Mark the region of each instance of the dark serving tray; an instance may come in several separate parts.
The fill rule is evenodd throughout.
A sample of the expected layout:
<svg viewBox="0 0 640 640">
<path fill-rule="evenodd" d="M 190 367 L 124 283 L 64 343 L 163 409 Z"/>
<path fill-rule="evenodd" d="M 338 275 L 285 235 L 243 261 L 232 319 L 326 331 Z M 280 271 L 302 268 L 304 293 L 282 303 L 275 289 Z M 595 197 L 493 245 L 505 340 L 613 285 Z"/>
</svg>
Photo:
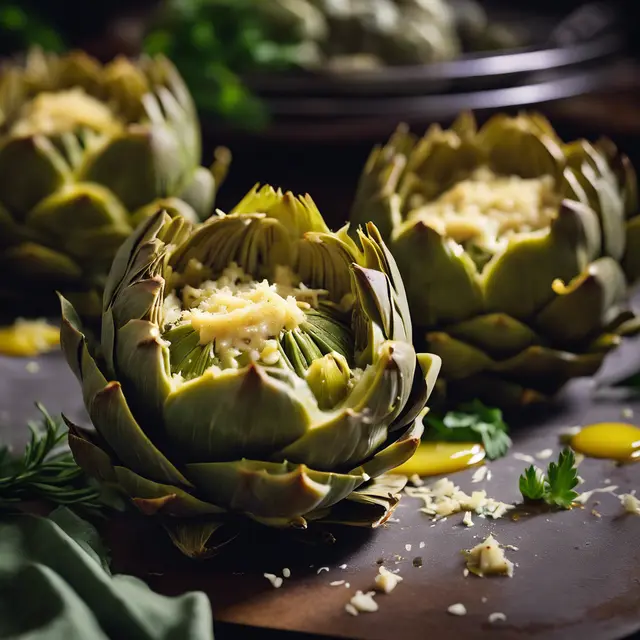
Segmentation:
<svg viewBox="0 0 640 640">
<path fill-rule="evenodd" d="M 388 67 L 378 70 L 350 72 L 311 72 L 256 74 L 248 76 L 244 79 L 252 89 L 264 97 L 284 96 L 293 97 L 324 95 L 348 97 L 375 97 L 395 95 L 420 95 L 461 90 L 468 87 L 477 89 L 512 83 L 527 74 L 545 71 L 559 71 L 598 63 L 619 51 L 625 43 L 624 29 L 621 12 L 610 3 L 600 2 L 589 2 L 568 13 L 551 9 L 542 14 L 536 4 L 497 3 L 493 1 L 488 7 L 490 18 L 504 24 L 518 34 L 521 41 L 527 44 L 515 49 L 492 52 L 466 54 L 455 60 L 421 65 Z"/>
</svg>

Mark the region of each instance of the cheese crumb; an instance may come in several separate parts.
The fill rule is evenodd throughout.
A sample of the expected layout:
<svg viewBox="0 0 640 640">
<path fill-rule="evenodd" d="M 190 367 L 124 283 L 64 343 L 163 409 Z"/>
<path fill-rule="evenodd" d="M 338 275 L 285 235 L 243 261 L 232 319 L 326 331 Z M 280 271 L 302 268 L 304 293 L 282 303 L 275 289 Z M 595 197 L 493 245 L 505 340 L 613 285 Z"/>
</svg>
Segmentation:
<svg viewBox="0 0 640 640">
<path fill-rule="evenodd" d="M 535 457 L 539 460 L 545 460 L 551 458 L 553 455 L 553 449 L 549 448 L 540 451 L 535 454 Z"/>
<path fill-rule="evenodd" d="M 340 586 L 344 584 L 346 582 L 343 580 L 338 580 L 330 583 L 330 586 Z"/>
<path fill-rule="evenodd" d="M 462 616 L 466 615 L 467 611 L 465 606 L 461 603 L 457 603 L 448 607 L 447 611 L 451 614 L 457 616 Z"/>
<path fill-rule="evenodd" d="M 489 535 L 485 540 L 470 550 L 463 552 L 466 558 L 469 571 L 480 577 L 487 575 L 505 575 L 509 577 L 513 575 L 514 564 L 507 559 L 503 550 L 493 536 Z"/>
<path fill-rule="evenodd" d="M 634 494 L 628 493 L 630 494 L 623 494 L 619 496 L 620 500 L 625 511 L 627 513 L 638 515 L 640 515 L 640 501 Z"/>
<path fill-rule="evenodd" d="M 291 576 L 291 572 L 289 568 L 283 568 L 282 573 L 283 577 L 286 578 L 290 578 Z"/>
<path fill-rule="evenodd" d="M 622 409 L 621 413 L 623 418 L 628 419 L 629 419 L 633 418 L 634 414 L 634 410 L 630 407 L 626 407 Z"/>
<path fill-rule="evenodd" d="M 485 479 L 489 480 L 491 476 L 490 469 L 486 466 L 481 466 L 473 473 L 471 481 L 473 483 L 479 483 L 485 480 Z"/>
<path fill-rule="evenodd" d="M 397 574 L 388 571 L 384 566 L 379 566 L 379 573 L 375 579 L 375 583 L 376 589 L 387 594 L 391 592 L 403 578 Z"/>
<path fill-rule="evenodd" d="M 470 511 L 466 511 L 463 518 L 462 523 L 467 527 L 475 526 L 474 525 L 472 518 L 472 514 Z"/>
<path fill-rule="evenodd" d="M 518 452 L 513 453 L 513 457 L 517 460 L 530 464 L 535 464 L 536 461 L 534 457 L 530 455 Z"/>
<path fill-rule="evenodd" d="M 355 595 L 351 598 L 350 603 L 358 613 L 362 612 L 363 613 L 376 612 L 379 608 L 373 597 L 376 593 L 372 591 L 365 593 L 361 591 L 357 591 Z"/>
<path fill-rule="evenodd" d="M 346 563 L 344 564 L 339 565 L 339 568 L 343 570 L 347 568 L 347 564 Z"/>
<path fill-rule="evenodd" d="M 421 541 L 419 544 L 419 548 L 421 549 L 425 548 L 426 545 L 424 541 Z"/>
<path fill-rule="evenodd" d="M 317 570 L 317 574 L 319 574 L 324 571 L 329 572 L 329 567 L 323 566 L 325 567 L 321 567 Z"/>
<path fill-rule="evenodd" d="M 489 615 L 488 618 L 489 623 L 493 624 L 499 622 L 506 622 L 507 618 L 505 614 L 500 612 L 494 612 Z"/>
<path fill-rule="evenodd" d="M 354 616 L 358 616 L 359 614 L 358 610 L 355 607 L 355 606 L 350 603 L 345 604 L 345 609 L 350 615 Z"/>
<path fill-rule="evenodd" d="M 405 544 L 405 548 L 407 552 L 411 551 L 412 547 L 412 545 L 410 544 Z"/>
<path fill-rule="evenodd" d="M 263 573 L 264 577 L 271 583 L 274 588 L 279 588 L 282 586 L 283 582 L 283 578 L 270 573 Z"/>
<path fill-rule="evenodd" d="M 418 474 L 414 474 L 409 477 L 409 482 L 415 487 L 419 487 L 424 485 L 424 481 Z"/>
<path fill-rule="evenodd" d="M 39 363 L 35 361 L 31 361 L 26 364 L 25 368 L 27 372 L 31 374 L 35 374 L 39 372 L 41 367 Z"/>
<path fill-rule="evenodd" d="M 514 508 L 514 506 L 487 497 L 486 491 L 473 491 L 470 496 L 464 492 L 446 477 L 431 485 L 416 488 L 406 487 L 405 492 L 408 496 L 424 500 L 424 506 L 419 510 L 437 521 L 444 521 L 445 517 L 463 511 L 470 511 L 481 517 L 489 517 L 495 519 L 502 517 L 506 512 Z"/>
<path fill-rule="evenodd" d="M 599 493 L 612 493 L 616 491 L 618 487 L 615 485 L 608 485 L 601 488 L 597 488 L 580 494 L 575 498 L 574 502 L 581 504 L 585 504 L 594 494 Z"/>
</svg>

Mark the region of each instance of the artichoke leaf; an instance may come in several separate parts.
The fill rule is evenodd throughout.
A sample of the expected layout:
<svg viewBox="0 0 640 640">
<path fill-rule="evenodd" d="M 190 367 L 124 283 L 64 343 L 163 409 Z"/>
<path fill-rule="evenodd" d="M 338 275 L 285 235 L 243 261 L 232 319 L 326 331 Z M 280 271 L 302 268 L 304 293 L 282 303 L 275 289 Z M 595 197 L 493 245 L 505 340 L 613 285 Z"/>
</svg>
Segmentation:
<svg viewBox="0 0 640 640">
<path fill-rule="evenodd" d="M 160 211 L 164 211 L 173 218 L 180 217 L 190 223 L 195 224 L 199 223 L 199 216 L 191 205 L 181 198 L 173 197 L 167 198 L 159 198 L 141 208 L 132 214 L 131 219 L 131 224 L 133 229 Z"/>
<path fill-rule="evenodd" d="M 148 279 L 139 281 L 122 290 L 121 295 L 115 300 L 111 310 L 113 315 L 113 320 L 116 326 L 123 327 L 131 320 L 147 320 L 157 325 L 160 319 L 160 313 L 158 306 L 162 306 L 162 294 L 164 290 L 164 280 L 160 275 Z"/>
<path fill-rule="evenodd" d="M 410 345 L 400 342 L 384 343 L 375 365 L 369 366 L 341 405 L 330 412 L 315 412 L 313 423 L 309 430 L 297 440 L 279 452 L 276 456 L 298 463 L 303 463 L 315 469 L 329 469 L 344 468 L 366 459 L 386 440 L 389 426 L 403 410 L 412 390 L 415 366 L 415 353 Z"/>
<path fill-rule="evenodd" d="M 55 286 L 71 285 L 81 281 L 83 276 L 83 270 L 73 258 L 53 249 L 35 242 L 25 242 L 8 248 L 0 252 L 0 265 L 6 273 L 14 274 L 20 278 L 28 278 L 36 281 L 44 286 L 46 282 Z"/>
<path fill-rule="evenodd" d="M 105 451 L 107 447 L 106 443 L 100 442 L 100 437 L 97 432 L 93 433 L 74 424 L 63 415 L 63 419 L 69 429 L 68 440 L 70 449 L 77 464 L 89 475 L 105 483 L 112 484 L 116 482 L 116 476 L 110 454 Z"/>
<path fill-rule="evenodd" d="M 163 522 L 164 527 L 175 546 L 186 556 L 193 559 L 204 559 L 212 557 L 221 551 L 226 545 L 231 543 L 239 535 L 240 529 L 232 524 L 225 521 L 218 521 L 207 519 L 203 522 L 188 520 L 168 519 Z"/>
<path fill-rule="evenodd" d="M 44 136 L 35 136 L 9 139 L 0 146 L 0 200 L 16 217 L 21 218 L 39 202 L 70 180 L 70 168 L 52 142 Z"/>
<path fill-rule="evenodd" d="M 328 524 L 338 524 L 359 527 L 376 528 L 388 520 L 400 501 L 400 494 L 406 483 L 406 477 L 388 475 L 379 477 L 352 493 L 343 501 L 332 506 L 327 514 L 322 514 L 322 522 Z M 314 514 L 309 514 L 308 518 L 313 520 Z"/>
<path fill-rule="evenodd" d="M 538 346 L 532 346 L 510 359 L 495 362 L 489 370 L 522 381 L 527 385 L 551 393 L 560 388 L 572 378 L 581 377 L 586 377 L 594 375 L 602 364 L 605 354 L 596 352 L 579 354 Z"/>
<path fill-rule="evenodd" d="M 627 277 L 631 283 L 635 283 L 640 277 L 640 215 L 629 220 L 626 225 L 626 250 L 622 262 L 623 269 Z"/>
<path fill-rule="evenodd" d="M 590 256 L 588 237 L 594 225 L 593 212 L 585 207 L 565 201 L 559 210 L 558 217 L 553 221 L 549 230 L 512 239 L 504 253 L 498 255 L 488 263 L 483 273 L 485 296 L 487 310 L 506 313 L 516 319 L 525 321 L 535 315 L 553 299 L 552 283 L 558 279 L 569 281 L 581 272 L 587 266 Z"/>
<path fill-rule="evenodd" d="M 429 350 L 440 357 L 442 362 L 442 375 L 447 380 L 457 380 L 472 376 L 491 368 L 494 361 L 482 350 L 463 341 L 454 338 L 446 332 L 430 332 L 425 335 Z"/>
<path fill-rule="evenodd" d="M 341 500 L 364 482 L 364 476 L 316 471 L 305 466 L 287 462 L 265 462 L 245 459 L 231 462 L 195 463 L 186 465 L 186 472 L 205 498 L 232 511 L 248 512 L 260 518 L 296 518 L 316 509 L 327 507 Z"/>
<path fill-rule="evenodd" d="M 350 474 L 364 474 L 372 478 L 376 478 L 386 473 L 403 464 L 413 456 L 419 445 L 424 429 L 423 418 L 427 411 L 423 411 L 414 421 L 410 428 L 396 440 L 385 447 L 356 469 L 350 471 Z"/>
<path fill-rule="evenodd" d="M 416 367 L 414 373 L 414 379 L 408 399 L 403 410 L 396 418 L 390 427 L 391 432 L 405 427 L 413 422 L 418 416 L 425 406 L 435 387 L 436 383 L 442 364 L 440 357 L 434 354 L 420 353 L 417 356 L 419 367 Z"/>
<path fill-rule="evenodd" d="M 268 375 L 261 367 L 252 364 L 242 369 L 208 370 L 200 377 L 184 383 L 168 396 L 163 410 L 168 439 L 188 461 L 225 460 L 269 455 L 301 438 L 311 424 L 310 412 L 317 409 L 315 398 L 305 383 L 292 373 L 288 374 L 288 383 Z"/>
<path fill-rule="evenodd" d="M 155 445 L 144 432 L 131 412 L 123 393 L 120 383 L 114 381 L 108 383 L 103 390 L 96 393 L 88 408 L 91 419 L 97 430 L 107 443 L 121 463 L 140 475 L 156 482 L 180 486 L 190 486 L 189 482 Z"/>
<path fill-rule="evenodd" d="M 447 327 L 447 333 L 457 340 L 464 342 L 485 352 L 491 357 L 496 358 L 512 355 L 531 345 L 539 344 L 540 338 L 530 327 L 504 313 L 492 313 L 480 315 L 468 320 Z"/>
<path fill-rule="evenodd" d="M 117 331 L 115 368 L 133 404 L 134 410 L 139 408 L 145 412 L 145 417 L 153 424 L 159 424 L 162 419 L 165 401 L 175 388 L 169 375 L 171 370 L 169 349 L 160 337 L 157 325 L 147 321 L 133 319 Z M 136 403 L 137 398 L 144 399 Z"/>
<path fill-rule="evenodd" d="M 407 222 L 395 232 L 391 245 L 406 286 L 409 305 L 412 311 L 413 323 L 419 327 L 437 325 L 444 322 L 455 322 L 472 317 L 483 311 L 483 296 L 477 271 L 474 263 L 458 244 L 443 237 L 421 221 Z M 430 268 L 416 268 L 420 257 L 429 255 Z"/>
<path fill-rule="evenodd" d="M 185 165 L 177 134 L 165 126 L 130 125 L 127 131 L 110 139 L 105 145 L 86 155 L 84 164 L 78 171 L 79 181 L 96 182 L 106 187 L 122 202 L 127 210 L 134 211 L 158 197 L 164 197 L 177 192 L 184 179 Z"/>
<path fill-rule="evenodd" d="M 191 222 L 196 222 L 200 219 L 204 219 L 212 213 L 217 189 L 219 186 L 216 182 L 210 169 L 203 167 L 198 167 L 189 181 L 176 199 L 176 201 L 187 205 L 194 215 L 194 219 L 188 218 Z"/>
<path fill-rule="evenodd" d="M 310 196 L 296 197 L 290 192 L 283 193 L 281 189 L 276 190 L 269 185 L 262 186 L 258 183 L 253 188 L 231 211 L 230 214 L 243 214 L 262 213 L 279 222 L 288 230 L 291 237 L 298 238 L 309 232 L 326 233 L 330 231 L 323 219 L 316 205 Z"/>
<path fill-rule="evenodd" d="M 558 140 L 539 128 L 537 124 L 524 116 L 512 118 L 504 114 L 498 114 L 490 119 L 479 131 L 476 139 L 478 146 L 487 152 L 491 169 L 502 175 L 517 175 L 525 179 L 548 175 L 552 176 L 558 184 L 562 179 L 565 162 L 563 150 Z"/>
<path fill-rule="evenodd" d="M 590 264 L 587 270 L 565 285 L 560 281 L 554 282 L 552 286 L 555 297 L 536 317 L 534 323 L 553 343 L 569 345 L 589 340 L 617 317 L 626 300 L 627 290 L 624 274 L 615 259 L 604 257 Z"/>
<path fill-rule="evenodd" d="M 294 265 L 294 270 L 304 284 L 313 289 L 321 289 L 326 290 L 331 301 L 338 303 L 342 300 L 344 296 L 351 293 L 351 283 L 350 266 L 356 259 L 354 253 L 345 242 L 333 235 L 323 233 L 309 232 L 295 244 L 296 259 Z"/>
<path fill-rule="evenodd" d="M 173 485 L 154 482 L 137 474 L 125 467 L 115 465 L 114 470 L 119 486 L 141 512 L 146 515 L 153 515 L 157 514 L 165 516 L 188 517 L 225 513 L 225 510 L 213 504 L 207 503 L 178 487 Z"/>
</svg>

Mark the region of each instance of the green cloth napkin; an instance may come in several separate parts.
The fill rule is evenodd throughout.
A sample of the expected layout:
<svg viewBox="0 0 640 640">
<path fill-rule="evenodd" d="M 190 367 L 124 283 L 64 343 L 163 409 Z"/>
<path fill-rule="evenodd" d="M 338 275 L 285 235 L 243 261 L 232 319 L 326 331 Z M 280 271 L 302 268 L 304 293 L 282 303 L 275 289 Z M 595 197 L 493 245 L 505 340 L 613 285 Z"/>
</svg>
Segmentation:
<svg viewBox="0 0 640 640">
<path fill-rule="evenodd" d="M 196 592 L 173 598 L 157 595 L 142 581 L 132 576 L 111 574 L 106 551 L 96 530 L 67 508 L 59 508 L 46 518 L 29 515 L 12 515 L 0 519 L 0 638 L 29 640 L 213 640 L 212 616 L 209 601 L 204 593 Z"/>
</svg>

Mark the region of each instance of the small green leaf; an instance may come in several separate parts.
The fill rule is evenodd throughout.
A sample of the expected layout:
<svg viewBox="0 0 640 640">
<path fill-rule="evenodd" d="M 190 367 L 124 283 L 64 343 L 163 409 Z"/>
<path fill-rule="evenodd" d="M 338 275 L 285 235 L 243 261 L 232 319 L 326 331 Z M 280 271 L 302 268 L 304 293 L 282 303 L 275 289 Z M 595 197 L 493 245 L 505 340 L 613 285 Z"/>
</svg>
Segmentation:
<svg viewBox="0 0 640 640">
<path fill-rule="evenodd" d="M 431 433 L 427 432 L 427 437 L 432 440 L 456 442 L 477 442 L 482 444 L 486 452 L 487 457 L 492 460 L 504 456 L 511 446 L 512 442 L 508 434 L 508 426 L 503 419 L 502 413 L 499 409 L 487 407 L 477 399 L 470 403 L 461 405 L 458 410 L 449 412 L 442 418 L 431 415 L 426 416 L 426 422 L 431 428 Z"/>
<path fill-rule="evenodd" d="M 532 465 L 525 470 L 524 474 L 520 476 L 519 483 L 519 488 L 522 495 L 525 499 L 534 500 L 534 501 L 543 499 L 545 492 L 545 479 L 543 471 L 537 467 Z"/>
<path fill-rule="evenodd" d="M 578 484 L 577 470 L 575 464 L 575 455 L 571 449 L 564 449 L 559 456 L 558 463 L 552 462 L 549 464 L 545 486 L 546 490 L 545 495 L 545 501 L 550 504 L 564 508 L 570 508 L 574 501 L 578 495 L 574 489 Z"/>
</svg>

